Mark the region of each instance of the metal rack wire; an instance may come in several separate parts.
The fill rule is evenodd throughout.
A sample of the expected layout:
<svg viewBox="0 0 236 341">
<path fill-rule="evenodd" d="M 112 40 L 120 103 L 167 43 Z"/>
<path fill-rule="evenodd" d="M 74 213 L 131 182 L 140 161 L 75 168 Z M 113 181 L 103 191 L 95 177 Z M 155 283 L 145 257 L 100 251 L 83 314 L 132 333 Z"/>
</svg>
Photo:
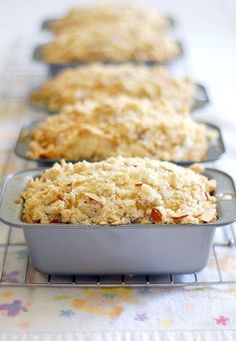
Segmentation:
<svg viewBox="0 0 236 341">
<path fill-rule="evenodd" d="M 213 260 L 215 269 L 214 276 L 205 278 L 202 273 L 197 273 L 185 275 L 177 275 L 173 274 L 163 275 L 106 275 L 102 276 L 94 275 L 95 276 L 79 275 L 70 276 L 48 275 L 42 274 L 33 269 L 28 256 L 25 259 L 24 263 L 19 272 L 20 276 L 20 280 L 14 280 L 7 275 L 7 264 L 10 253 L 14 253 L 16 249 L 26 250 L 26 246 L 24 242 L 11 242 L 12 233 L 13 233 L 11 229 L 8 230 L 6 238 L 6 243 L 0 244 L 0 248 L 4 250 L 2 265 L 0 269 L 0 286 L 19 287 L 96 287 L 165 287 L 198 286 L 202 286 L 222 284 L 236 284 L 236 279 L 225 279 L 221 267 L 218 252 L 220 248 L 228 248 L 235 249 L 235 244 L 236 242 L 234 228 L 230 225 L 225 232 L 226 241 L 216 242 L 212 244 L 211 261 Z M 207 268 L 203 271 L 207 272 Z"/>
<path fill-rule="evenodd" d="M 76 275 L 72 276 L 59 276 L 42 274 L 36 271 L 31 265 L 30 260 L 27 254 L 27 248 L 24 239 L 23 233 L 19 230 L 1 226 L 0 227 L 4 233 L 0 234 L 0 287 L 101 287 L 163 287 L 200 286 L 230 284 L 236 284 L 236 277 L 231 276 L 222 269 L 221 258 L 225 250 L 232 255 L 236 262 L 236 237 L 233 225 L 231 225 L 222 229 L 218 229 L 214 243 L 213 243 L 208 266 L 202 272 L 198 273 L 183 275 L 170 274 L 166 275 L 128 275 L 80 276 Z M 43 80 L 47 76 L 47 71 L 43 66 L 32 63 L 31 58 L 31 51 L 35 43 L 34 39 L 26 38 L 20 38 L 12 48 L 10 52 L 8 63 L 2 75 L 2 81 L 0 89 L 0 105 L 4 105 L 4 110 L 12 113 L 12 104 L 16 104 L 16 108 L 13 108 L 13 116 L 17 118 L 19 128 L 24 120 L 32 119 L 33 115 L 37 115 L 28 106 L 25 100 L 32 88 Z M 1 163 L 0 174 L 2 179 L 9 171 L 23 169 L 32 167 L 33 163 L 21 161 L 15 157 L 13 147 L 15 142 L 14 140 L 4 149 L 4 162 Z M 22 258 L 21 262 L 17 264 L 18 268 L 12 269 L 13 260 L 18 253 Z M 21 112 L 17 112 L 20 108 Z"/>
</svg>

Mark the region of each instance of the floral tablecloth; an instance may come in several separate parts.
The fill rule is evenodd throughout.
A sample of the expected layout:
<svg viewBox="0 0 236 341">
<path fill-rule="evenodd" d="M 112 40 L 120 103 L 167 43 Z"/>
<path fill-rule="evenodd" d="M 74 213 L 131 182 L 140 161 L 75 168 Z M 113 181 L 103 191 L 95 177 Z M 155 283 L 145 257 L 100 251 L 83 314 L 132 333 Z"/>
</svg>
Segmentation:
<svg viewBox="0 0 236 341">
<path fill-rule="evenodd" d="M 194 334 L 197 340 L 235 340 L 236 336 L 235 326 L 236 322 L 236 286 L 225 288 L 216 288 L 170 289 L 101 289 L 6 289 L 0 290 L 0 320 L 1 340 L 14 332 L 15 339 L 24 340 L 23 336 L 31 336 L 32 340 L 44 340 L 51 334 L 52 340 L 63 339 L 63 335 L 67 335 L 66 340 L 72 340 L 79 336 L 79 340 L 179 340 L 192 340 Z"/>
</svg>

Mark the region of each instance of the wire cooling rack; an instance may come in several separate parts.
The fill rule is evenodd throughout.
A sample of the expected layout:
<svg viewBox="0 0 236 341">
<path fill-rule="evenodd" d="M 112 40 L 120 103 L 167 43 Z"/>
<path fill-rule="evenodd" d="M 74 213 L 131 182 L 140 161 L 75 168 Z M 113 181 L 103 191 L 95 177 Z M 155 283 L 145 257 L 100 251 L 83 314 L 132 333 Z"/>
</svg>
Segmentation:
<svg viewBox="0 0 236 341">
<path fill-rule="evenodd" d="M 18 229 L 12 229 L 6 226 L 0 225 L 0 287 L 10 287 L 14 286 L 21 287 L 118 287 L 168 287 L 191 286 L 202 286 L 222 284 L 236 284 L 236 237 L 233 225 L 217 229 L 216 236 L 210 254 L 208 265 L 202 272 L 198 273 L 183 275 L 167 274 L 169 275 L 133 275 L 101 276 L 97 275 L 91 276 L 65 276 L 47 275 L 37 272 L 31 265 L 22 231 Z M 47 71 L 44 66 L 36 63 L 32 63 L 31 58 L 33 47 L 36 43 L 34 39 L 26 38 L 19 38 L 9 52 L 8 62 L 1 76 L 0 93 L 0 119 L 3 118 L 3 125 L 6 124 L 6 129 L 10 129 L 11 133 L 6 135 L 4 139 L 0 137 L 0 176 L 2 180 L 9 172 L 35 167 L 34 163 L 20 160 L 14 154 L 14 146 L 17 134 L 23 123 L 33 120 L 40 112 L 35 112 L 28 105 L 26 99 L 33 88 L 42 82 L 47 76 Z M 234 269 L 234 271 L 228 271 L 228 265 Z"/>
<path fill-rule="evenodd" d="M 97 275 L 90 276 L 80 275 L 69 276 L 49 275 L 41 274 L 32 267 L 27 252 L 26 246 L 24 242 L 14 242 L 14 238 L 11 229 L 7 230 L 6 243 L 0 244 L 0 248 L 4 249 L 2 265 L 0 269 L 0 286 L 35 287 L 121 287 L 159 287 L 202 286 L 222 284 L 236 284 L 236 279 L 224 278 L 225 271 L 221 271 L 221 249 L 235 249 L 235 234 L 232 225 L 225 230 L 226 237 L 225 241 L 217 242 L 213 243 L 210 257 L 211 267 L 211 271 L 207 268 L 198 274 L 178 275 L 173 274 L 163 275 L 103 275 L 105 276 Z M 9 271 L 9 265 L 11 269 L 11 259 L 14 259 L 16 254 L 20 255 L 26 253 L 25 261 L 19 267 L 13 271 Z"/>
</svg>

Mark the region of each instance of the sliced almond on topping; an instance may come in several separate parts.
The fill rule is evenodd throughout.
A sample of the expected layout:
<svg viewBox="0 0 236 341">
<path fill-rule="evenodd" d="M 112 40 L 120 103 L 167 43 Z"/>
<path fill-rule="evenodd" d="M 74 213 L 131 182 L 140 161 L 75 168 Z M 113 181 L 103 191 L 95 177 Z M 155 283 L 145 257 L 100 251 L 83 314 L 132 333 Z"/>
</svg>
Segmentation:
<svg viewBox="0 0 236 341">
<path fill-rule="evenodd" d="M 144 128 L 138 132 L 138 138 L 140 138 L 141 139 L 144 135 L 145 133 L 148 129 L 149 128 Z"/>
<path fill-rule="evenodd" d="M 39 156 L 40 158 L 47 159 L 48 158 L 48 154 L 46 153 L 40 153 Z"/>
<path fill-rule="evenodd" d="M 136 187 L 140 187 L 144 184 L 142 182 L 138 182 L 136 183 L 135 184 Z"/>
<path fill-rule="evenodd" d="M 92 193 L 84 193 L 84 195 L 90 199 L 91 199 L 101 204 L 103 202 L 101 200 L 96 194 Z"/>
<path fill-rule="evenodd" d="M 202 221 L 207 223 L 208 222 L 212 221 L 215 218 L 216 214 L 216 210 L 214 209 L 210 209 L 206 211 L 201 215 L 201 217 Z"/>
<path fill-rule="evenodd" d="M 210 198 L 210 196 L 208 192 L 205 192 L 206 200 L 209 200 Z"/>
<path fill-rule="evenodd" d="M 161 223 L 162 221 L 162 215 L 160 211 L 156 208 L 152 208 L 152 210 L 150 216 L 150 220 L 155 223 Z"/>
<path fill-rule="evenodd" d="M 211 194 L 213 194 L 216 188 L 216 180 L 214 179 L 212 179 L 208 181 L 208 192 Z"/>
<path fill-rule="evenodd" d="M 175 221 L 179 221 L 186 217 L 188 217 L 188 214 L 184 214 L 186 215 L 176 216 L 172 216 L 172 219 Z"/>
<path fill-rule="evenodd" d="M 196 164 L 192 164 L 189 168 L 192 170 L 197 173 L 202 173 L 204 170 L 205 169 L 203 165 L 198 163 L 194 163 Z"/>
<path fill-rule="evenodd" d="M 52 223 L 60 223 L 59 219 L 53 219 L 49 222 Z"/>
<path fill-rule="evenodd" d="M 164 165 L 160 166 L 165 170 L 169 172 L 173 173 L 173 170 L 168 168 L 168 166 Z"/>
<path fill-rule="evenodd" d="M 201 216 L 201 212 L 200 214 L 194 215 L 195 218 L 199 218 Z"/>
</svg>

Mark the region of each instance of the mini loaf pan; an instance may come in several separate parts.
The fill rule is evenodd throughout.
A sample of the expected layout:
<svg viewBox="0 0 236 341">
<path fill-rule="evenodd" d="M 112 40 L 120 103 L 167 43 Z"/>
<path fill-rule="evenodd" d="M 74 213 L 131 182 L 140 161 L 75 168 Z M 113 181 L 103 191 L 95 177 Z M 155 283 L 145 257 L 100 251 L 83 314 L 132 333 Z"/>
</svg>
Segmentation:
<svg viewBox="0 0 236 341">
<path fill-rule="evenodd" d="M 26 152 L 30 150 L 29 145 L 30 137 L 24 137 L 24 133 L 31 130 L 35 127 L 40 123 L 39 121 L 33 122 L 28 125 L 23 127 L 19 135 L 18 139 L 16 143 L 15 151 L 16 155 L 24 159 L 30 161 L 36 161 L 39 167 L 51 166 L 56 162 L 61 161 L 55 159 L 51 160 L 42 158 L 34 159 L 26 156 Z M 217 132 L 217 137 L 215 141 L 209 142 L 208 150 L 206 159 L 201 161 L 197 160 L 191 161 L 179 161 L 174 163 L 184 166 L 188 166 L 194 163 L 198 163 L 211 162 L 216 160 L 222 156 L 225 151 L 224 143 L 220 129 L 215 125 L 209 123 L 205 123 L 210 130 Z M 67 160 L 65 161 L 76 163 L 74 162 L 82 161 L 82 159 L 77 160 Z M 89 161 L 91 160 L 86 160 Z"/>
<path fill-rule="evenodd" d="M 50 26 L 52 24 L 60 20 L 58 19 L 53 18 L 51 19 L 46 19 L 42 22 L 41 27 L 42 30 L 47 30 L 51 31 Z M 166 16 L 166 17 L 169 22 L 169 27 L 174 27 L 176 26 L 176 22 L 175 19 L 169 16 Z"/>
<path fill-rule="evenodd" d="M 195 98 L 194 99 L 194 103 L 191 109 L 193 111 L 201 108 L 208 104 L 210 102 L 208 94 L 206 89 L 202 84 L 196 83 L 195 84 L 196 89 L 197 89 Z M 47 110 L 45 106 L 31 102 L 30 101 L 30 105 L 37 111 L 38 111 L 49 114 L 53 114 L 57 112 L 58 111 L 51 111 Z M 41 87 L 39 86 L 38 86 L 34 88 L 32 92 L 35 91 L 36 91 Z"/>
<path fill-rule="evenodd" d="M 23 171 L 10 175 L 6 180 L 3 186 L 0 204 L 0 220 L 5 224 L 15 228 L 23 229 L 32 265 L 40 272 L 54 274 L 95 274 L 99 275 L 114 274 L 184 274 L 198 272 L 206 266 L 214 234 L 217 227 L 230 224 L 236 220 L 236 200 L 234 183 L 231 177 L 220 171 L 212 169 L 206 169 L 204 173 L 207 177 L 217 180 L 217 191 L 216 191 L 218 218 L 217 222 L 198 225 L 176 225 L 134 224 L 115 226 L 92 225 L 88 226 L 77 224 L 28 224 L 21 221 L 22 209 L 22 203 L 16 203 L 29 180 L 42 174 L 42 169 Z"/>
<path fill-rule="evenodd" d="M 87 61 L 82 61 L 63 63 L 47 63 L 49 62 L 43 60 L 42 55 L 42 48 L 47 44 L 44 44 L 36 46 L 33 52 L 33 60 L 43 63 L 47 65 L 48 65 L 49 70 L 49 74 L 50 76 L 54 76 L 61 72 L 63 70 L 69 68 L 73 68 L 94 62 L 95 62 L 97 61 L 92 61 L 86 62 Z M 137 64 L 145 64 L 150 66 L 157 65 L 167 65 L 171 63 L 176 60 L 183 55 L 183 47 L 182 45 L 179 41 L 178 43 L 180 50 L 180 52 L 178 56 L 173 59 L 164 61 L 135 61 L 129 60 L 131 61 L 118 62 L 106 60 L 96 60 L 98 61 L 96 62 L 101 62 L 105 64 L 120 64 L 130 62 Z"/>
<path fill-rule="evenodd" d="M 210 101 L 208 93 L 204 85 L 197 83 L 195 83 L 197 90 L 196 96 L 194 100 L 194 104 L 191 111 L 199 109 L 203 107 L 209 103 Z"/>
</svg>

